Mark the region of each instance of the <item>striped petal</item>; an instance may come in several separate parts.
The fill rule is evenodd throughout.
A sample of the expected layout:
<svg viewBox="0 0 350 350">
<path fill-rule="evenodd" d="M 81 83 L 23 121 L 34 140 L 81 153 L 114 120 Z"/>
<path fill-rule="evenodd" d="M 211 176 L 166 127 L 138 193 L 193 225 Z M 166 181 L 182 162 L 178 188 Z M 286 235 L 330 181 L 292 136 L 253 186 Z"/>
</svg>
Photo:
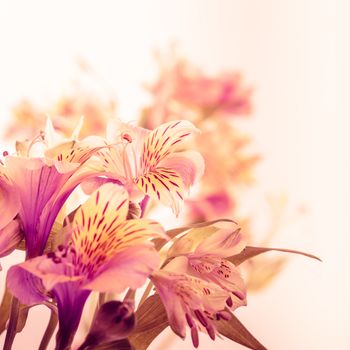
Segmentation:
<svg viewBox="0 0 350 350">
<path fill-rule="evenodd" d="M 201 178 L 204 172 L 204 160 L 200 153 L 195 151 L 184 151 L 182 152 L 176 152 L 167 156 L 166 158 L 159 163 L 158 167 L 162 167 L 174 170 L 179 174 L 183 182 L 186 191 L 200 178 Z"/>
<path fill-rule="evenodd" d="M 189 258 L 189 264 L 193 270 L 199 277 L 208 281 L 214 283 L 231 294 L 230 299 L 228 299 L 228 306 L 233 310 L 240 306 L 246 305 L 246 287 L 238 269 L 235 265 L 224 259 L 212 255 L 208 255 L 200 258 Z"/>
<path fill-rule="evenodd" d="M 179 212 L 181 204 L 184 198 L 184 186 L 183 181 L 179 173 L 171 169 L 158 167 L 154 170 L 147 173 L 147 174 L 136 179 L 136 183 L 137 187 L 152 198 L 161 202 L 165 205 L 171 207 L 177 216 Z"/>
<path fill-rule="evenodd" d="M 64 172 L 68 170 L 74 170 L 78 165 L 83 163 L 87 161 L 90 157 L 100 149 L 107 147 L 106 142 L 102 138 L 96 137 L 92 137 L 81 141 L 71 140 L 73 141 L 66 141 L 59 144 L 54 147 L 50 148 L 45 151 L 45 156 L 48 163 L 54 163 L 60 169 Z"/>
<path fill-rule="evenodd" d="M 73 232 L 72 239 L 77 253 L 79 257 L 78 260 L 81 267 L 84 271 L 93 274 L 104 264 L 114 257 L 117 253 L 126 249 L 132 246 L 142 244 L 149 245 L 148 241 L 152 238 L 159 237 L 165 238 L 164 230 L 159 224 L 151 220 L 143 219 L 127 220 L 129 208 L 129 201 L 127 191 L 121 186 L 109 183 L 100 187 L 80 208 L 75 215 L 73 221 Z"/>
<path fill-rule="evenodd" d="M 103 252 L 107 253 L 106 249 L 111 250 L 110 242 L 115 239 L 117 227 L 125 221 L 127 216 L 129 204 L 127 192 L 123 187 L 110 183 L 104 185 L 94 192 L 84 204 L 79 208 L 74 217 L 73 222 L 73 232 L 72 239 L 77 252 L 80 253 L 83 262 L 91 260 L 91 254 L 98 255 L 100 250 L 106 250 Z"/>
<path fill-rule="evenodd" d="M 199 132 L 191 122 L 183 120 L 179 121 L 174 121 L 163 124 L 149 133 L 145 139 L 143 146 L 141 160 L 141 168 L 145 171 L 158 165 L 160 161 L 180 147 L 185 139 L 186 139 L 193 134 Z"/>
<path fill-rule="evenodd" d="M 217 332 L 213 320 L 218 317 L 225 308 L 227 299 L 230 294 L 215 284 L 189 274 L 187 272 L 188 261 L 186 257 L 177 257 L 168 264 L 165 269 L 153 273 L 151 278 L 162 300 L 166 310 L 170 326 L 175 333 L 184 339 L 186 328 L 186 322 L 191 329 L 191 334 L 194 345 L 198 347 L 198 331 L 204 331 L 208 333 L 213 340 Z"/>
</svg>

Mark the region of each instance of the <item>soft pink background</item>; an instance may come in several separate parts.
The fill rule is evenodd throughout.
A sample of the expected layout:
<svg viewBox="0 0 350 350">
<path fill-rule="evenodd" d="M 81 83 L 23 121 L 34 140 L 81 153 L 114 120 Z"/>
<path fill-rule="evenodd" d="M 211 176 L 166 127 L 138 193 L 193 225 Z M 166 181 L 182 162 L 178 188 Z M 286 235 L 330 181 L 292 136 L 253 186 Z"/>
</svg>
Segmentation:
<svg viewBox="0 0 350 350">
<path fill-rule="evenodd" d="M 140 82 L 150 80 L 155 72 L 150 50 L 156 48 L 166 48 L 170 40 L 178 41 L 182 53 L 206 69 L 213 72 L 226 68 L 240 69 L 245 74 L 246 80 L 255 86 L 255 111 L 252 119 L 241 123 L 242 127 L 255 136 L 254 148 L 265 156 L 258 170 L 258 192 L 251 198 L 258 198 L 268 192 L 288 194 L 292 207 L 302 203 L 308 208 L 308 214 L 291 229 L 287 228 L 274 244 L 308 251 L 317 254 L 324 260 L 322 264 L 299 257 L 292 257 L 288 266 L 278 279 L 262 293 L 249 296 L 249 307 L 236 312 L 247 326 L 269 349 L 280 350 L 306 349 L 311 350 L 346 349 L 350 342 L 350 296 L 349 179 L 349 77 L 349 6 L 347 1 L 325 0 L 203 1 L 58 1 L 12 1 L 0 2 L 0 111 L 2 126 L 6 122 L 10 106 L 24 95 L 45 101 L 60 93 L 65 82 L 71 78 L 74 70 L 73 60 L 78 54 L 88 60 L 117 92 L 120 102 L 120 115 L 125 119 L 135 119 L 139 106 L 148 99 L 140 88 Z M 14 349 L 36 349 L 48 315 L 39 308 L 31 314 L 29 326 L 16 340 Z M 166 334 L 151 349 L 191 349 L 190 342 L 178 340 L 166 346 L 172 337 Z M 201 349 L 241 349 L 228 341 L 213 343 L 204 335 L 201 339 Z M 5 269 L 19 256 L 1 260 Z M 251 205 L 255 213 L 259 213 L 259 203 L 252 200 Z M 0 289 L 3 290 L 5 271 L 0 274 Z"/>
</svg>

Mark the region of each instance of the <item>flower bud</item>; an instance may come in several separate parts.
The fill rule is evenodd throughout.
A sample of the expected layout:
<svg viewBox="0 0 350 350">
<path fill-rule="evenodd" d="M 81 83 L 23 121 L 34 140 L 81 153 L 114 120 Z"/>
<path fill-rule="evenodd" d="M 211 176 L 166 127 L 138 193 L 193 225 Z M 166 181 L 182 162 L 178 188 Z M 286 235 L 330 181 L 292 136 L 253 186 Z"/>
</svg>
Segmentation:
<svg viewBox="0 0 350 350">
<path fill-rule="evenodd" d="M 102 305 L 98 311 L 87 336 L 83 344 L 78 348 L 81 350 L 96 346 L 100 344 L 114 341 L 122 339 L 125 339 L 134 328 L 135 324 L 135 318 L 133 310 L 134 309 L 133 302 L 127 301 L 122 302 L 120 301 L 111 301 Z"/>
</svg>

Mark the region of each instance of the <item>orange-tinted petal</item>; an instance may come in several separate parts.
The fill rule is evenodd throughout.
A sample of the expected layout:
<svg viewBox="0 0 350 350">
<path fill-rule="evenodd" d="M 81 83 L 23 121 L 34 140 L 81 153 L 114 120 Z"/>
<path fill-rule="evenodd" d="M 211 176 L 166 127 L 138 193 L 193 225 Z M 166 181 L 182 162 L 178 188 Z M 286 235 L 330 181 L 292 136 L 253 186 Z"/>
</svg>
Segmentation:
<svg viewBox="0 0 350 350">
<path fill-rule="evenodd" d="M 183 120 L 175 121 L 163 124 L 149 133 L 145 139 L 143 146 L 141 160 L 141 168 L 146 172 L 157 165 L 164 158 L 179 148 L 185 139 L 198 131 L 191 122 Z"/>
<path fill-rule="evenodd" d="M 180 210 L 180 206 L 183 201 L 184 197 L 184 186 L 183 181 L 181 177 L 176 171 L 171 169 L 158 167 L 152 171 L 148 172 L 146 175 L 138 177 L 135 182 L 139 189 L 141 189 L 144 193 L 148 195 L 153 199 L 160 201 L 167 206 L 171 206 L 177 216 Z"/>
</svg>

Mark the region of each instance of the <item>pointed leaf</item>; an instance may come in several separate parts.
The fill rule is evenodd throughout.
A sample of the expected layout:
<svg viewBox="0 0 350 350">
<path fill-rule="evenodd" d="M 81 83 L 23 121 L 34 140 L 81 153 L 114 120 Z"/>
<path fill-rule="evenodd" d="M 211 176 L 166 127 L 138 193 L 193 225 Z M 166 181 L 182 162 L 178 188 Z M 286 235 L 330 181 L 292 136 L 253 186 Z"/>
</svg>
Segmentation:
<svg viewBox="0 0 350 350">
<path fill-rule="evenodd" d="M 233 315 L 229 321 L 221 320 L 216 322 L 216 326 L 218 330 L 221 334 L 237 343 L 247 347 L 248 348 L 254 350 L 267 350 L 245 327 L 237 318 L 237 317 Z"/>
<path fill-rule="evenodd" d="M 136 319 L 137 321 L 135 330 L 133 332 L 129 337 L 131 344 L 138 350 L 146 350 L 155 338 L 169 325 L 166 312 L 164 307 L 158 295 L 152 295 L 140 306 L 136 313 Z"/>
<path fill-rule="evenodd" d="M 262 257 L 250 262 L 250 263 L 246 280 L 247 289 L 250 291 L 258 291 L 264 288 L 276 278 L 283 269 L 288 261 L 285 256 L 274 259 L 262 258 Z"/>
<path fill-rule="evenodd" d="M 166 235 L 171 239 L 182 233 L 191 229 L 207 227 L 219 222 L 229 222 L 236 223 L 232 220 L 228 219 L 217 219 L 219 220 L 207 221 L 209 222 L 204 222 L 188 225 L 174 229 L 173 229 L 166 231 Z M 159 250 L 168 242 L 161 239 L 156 239 L 153 241 L 157 250 Z"/>
<path fill-rule="evenodd" d="M 258 247 L 247 246 L 241 253 L 230 257 L 228 260 L 237 266 L 244 262 L 245 261 L 265 252 L 274 251 L 284 252 L 297 254 L 306 256 L 307 257 L 321 261 L 322 260 L 313 255 L 299 251 L 287 249 L 274 248 L 270 248 Z"/>
</svg>

